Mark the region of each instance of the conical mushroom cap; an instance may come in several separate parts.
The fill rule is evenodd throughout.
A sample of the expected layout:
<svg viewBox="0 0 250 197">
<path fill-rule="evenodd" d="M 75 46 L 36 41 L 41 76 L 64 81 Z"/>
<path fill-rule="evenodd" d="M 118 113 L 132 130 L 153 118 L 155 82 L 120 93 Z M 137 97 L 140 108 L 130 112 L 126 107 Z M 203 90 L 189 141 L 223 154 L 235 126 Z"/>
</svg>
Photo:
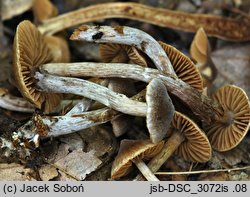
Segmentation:
<svg viewBox="0 0 250 197">
<path fill-rule="evenodd" d="M 112 166 L 111 173 L 111 178 L 113 179 L 117 179 L 125 175 L 129 169 L 132 165 L 132 160 L 137 157 L 141 158 L 141 159 L 145 158 L 147 159 L 151 158 L 158 153 L 159 153 L 162 148 L 164 144 L 164 142 L 162 141 L 156 144 L 153 143 L 148 140 L 126 140 L 126 139 L 121 141 L 120 148 L 118 154 L 115 159 Z"/>
<path fill-rule="evenodd" d="M 171 100 L 167 92 L 167 90 L 165 86 L 161 80 L 155 78 L 148 84 L 146 92 L 147 113 L 146 117 L 147 127 L 150 134 L 150 138 L 153 143 L 156 143 L 160 141 L 166 136 L 167 132 L 171 125 L 171 123 L 174 113 L 175 110 Z"/>
<path fill-rule="evenodd" d="M 48 0 L 34 0 L 33 5 L 33 13 L 38 22 L 41 22 L 45 20 L 53 17 L 58 15 L 58 11 L 56 7 Z"/>
<path fill-rule="evenodd" d="M 175 72 L 178 77 L 179 78 L 183 81 L 190 85 L 192 87 L 198 90 L 202 91 L 203 89 L 203 80 L 201 75 L 199 71 L 191 60 L 186 56 L 174 47 L 170 45 L 168 45 L 162 42 L 160 42 L 160 44 L 165 51 L 169 58 L 173 66 Z"/>
<path fill-rule="evenodd" d="M 184 115 L 178 112 L 176 112 L 173 119 L 172 124 L 172 126 L 173 130 L 177 130 L 182 133 L 185 138 L 183 142 L 181 144 L 176 150 L 177 154 L 186 160 L 194 162 L 207 162 L 211 157 L 211 147 L 208 139 L 204 133 L 194 122 Z"/>
<path fill-rule="evenodd" d="M 200 64 L 205 64 L 207 61 L 207 56 L 209 52 L 209 44 L 207 36 L 203 28 L 199 28 L 199 29 L 195 35 L 195 36 L 191 44 L 190 50 L 190 54 L 192 58 Z"/>
<path fill-rule="evenodd" d="M 208 137 L 213 148 L 218 151 L 227 151 L 233 148 L 239 144 L 244 137 L 248 131 L 250 127 L 250 107 L 248 98 L 245 92 L 241 88 L 231 85 L 227 85 L 217 90 L 212 96 L 213 99 L 218 102 L 221 106 L 219 113 L 218 121 L 217 121 L 210 125 L 205 125 L 204 129 Z"/>
<path fill-rule="evenodd" d="M 43 37 L 33 24 L 29 21 L 25 20 L 18 25 L 14 41 L 13 50 L 14 57 L 13 64 L 13 76 L 15 80 L 17 87 L 23 96 L 36 106 L 37 108 L 41 109 L 43 104 L 45 108 L 45 114 L 53 110 L 56 105 L 60 102 L 61 96 L 60 94 L 53 94 L 42 92 L 37 89 L 35 84 L 35 80 L 33 76 L 38 69 L 40 65 L 51 62 L 52 60 L 52 56 L 49 49 L 45 43 Z"/>
</svg>

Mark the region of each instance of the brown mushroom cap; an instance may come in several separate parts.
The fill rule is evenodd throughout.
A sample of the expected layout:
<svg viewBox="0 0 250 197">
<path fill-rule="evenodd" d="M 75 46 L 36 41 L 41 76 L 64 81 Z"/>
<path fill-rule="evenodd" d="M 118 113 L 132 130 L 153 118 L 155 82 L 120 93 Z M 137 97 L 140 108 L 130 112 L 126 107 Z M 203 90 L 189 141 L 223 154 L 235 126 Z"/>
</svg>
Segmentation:
<svg viewBox="0 0 250 197">
<path fill-rule="evenodd" d="M 185 138 L 185 139 L 180 145 L 177 149 L 176 151 L 178 155 L 186 160 L 194 162 L 207 162 L 211 157 L 211 147 L 208 139 L 204 133 L 194 122 L 184 115 L 178 112 L 176 112 L 173 119 L 172 124 L 172 131 L 177 130 L 183 134 Z"/>
<path fill-rule="evenodd" d="M 208 39 L 206 34 L 203 28 L 202 27 L 198 29 L 195 35 L 191 44 L 190 50 L 190 54 L 193 59 L 200 64 L 205 65 L 208 59 L 208 55 L 210 51 L 210 48 Z"/>
<path fill-rule="evenodd" d="M 126 140 L 126 139 L 121 141 L 120 148 L 118 154 L 113 163 L 111 171 L 111 178 L 113 179 L 117 179 L 123 176 L 127 173 L 133 162 L 131 161 L 135 158 L 138 157 L 141 159 L 145 158 L 148 159 L 152 157 L 158 153 L 162 148 L 164 144 L 164 142 L 162 141 L 156 144 L 153 143 L 148 140 Z"/>
<path fill-rule="evenodd" d="M 167 132 L 170 127 L 171 123 L 174 113 L 175 110 L 171 100 L 167 92 L 167 90 L 165 86 L 160 79 L 154 79 L 148 84 L 146 93 L 147 113 L 146 117 L 147 127 L 150 134 L 150 138 L 154 144 L 160 141 L 165 137 Z"/>
<path fill-rule="evenodd" d="M 37 108 L 41 109 L 44 103 L 45 110 L 44 108 L 45 113 L 51 112 L 59 103 L 61 98 L 61 94 L 53 94 L 39 91 L 35 85 L 35 80 L 33 76 L 36 71 L 41 64 L 48 63 L 52 61 L 52 56 L 49 49 L 46 44 L 43 37 L 33 24 L 29 21 L 25 20 L 18 25 L 14 41 L 13 50 L 14 57 L 13 60 L 13 76 L 16 83 L 17 87 L 23 96 L 36 106 Z"/>
<path fill-rule="evenodd" d="M 116 62 L 125 63 L 132 62 L 130 63 L 137 64 L 143 66 L 147 66 L 147 62 L 146 61 L 143 57 L 141 53 L 134 47 L 129 46 L 127 45 L 115 44 L 111 43 L 113 44 L 100 44 L 99 47 L 100 54 L 104 62 L 113 62 L 114 59 L 116 59 Z"/>
<path fill-rule="evenodd" d="M 176 74 L 180 79 L 188 84 L 192 87 L 198 90 L 202 91 L 203 89 L 203 80 L 201 75 L 199 71 L 192 61 L 186 56 L 174 47 L 170 45 L 168 45 L 162 42 L 159 42 L 162 47 L 165 51 L 169 58 L 172 64 Z"/>
<path fill-rule="evenodd" d="M 248 98 L 245 92 L 240 88 L 233 85 L 227 85 L 217 90 L 212 96 L 213 99 L 218 102 L 221 106 L 217 120 L 219 120 L 210 125 L 205 125 L 204 129 L 208 137 L 213 148 L 218 151 L 227 151 L 237 146 L 241 141 L 244 137 L 248 131 L 250 127 L 250 106 Z"/>
<path fill-rule="evenodd" d="M 53 58 L 53 62 L 57 62 L 66 63 L 70 62 L 70 53 L 67 41 L 63 38 L 58 36 L 45 36 L 44 38 L 46 43 L 52 54 Z"/>
<path fill-rule="evenodd" d="M 33 11 L 34 15 L 38 22 L 42 22 L 42 21 L 53 17 L 58 15 L 58 11 L 56 7 L 48 0 L 34 0 L 33 7 Z"/>
</svg>

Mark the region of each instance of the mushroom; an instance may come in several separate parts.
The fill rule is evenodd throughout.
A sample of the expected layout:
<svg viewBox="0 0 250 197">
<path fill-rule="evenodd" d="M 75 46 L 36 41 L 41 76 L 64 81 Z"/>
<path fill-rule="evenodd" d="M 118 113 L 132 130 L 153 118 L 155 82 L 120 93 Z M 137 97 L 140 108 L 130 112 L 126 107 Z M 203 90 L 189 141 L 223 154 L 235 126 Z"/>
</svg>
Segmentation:
<svg viewBox="0 0 250 197">
<path fill-rule="evenodd" d="M 233 85 L 227 85 L 222 87 L 215 92 L 212 96 L 213 99 L 221 105 L 217 119 L 213 124 L 209 125 L 204 124 L 204 129 L 213 148 L 218 151 L 227 151 L 232 149 L 238 145 L 242 140 L 247 133 L 250 127 L 250 107 L 249 100 L 246 93 L 240 88 Z"/>
<path fill-rule="evenodd" d="M 146 62 L 141 55 L 140 55 L 135 47 L 131 47 L 127 45 L 111 44 L 100 44 L 99 51 L 100 51 L 100 55 L 102 59 L 104 62 L 121 63 L 135 62 L 139 64 L 146 65 Z M 108 88 L 116 92 L 124 94 L 127 96 L 131 96 L 136 94 L 136 91 L 133 82 L 129 79 L 114 78 L 109 80 Z M 131 116 L 124 114 L 125 115 L 120 115 L 115 118 L 111 120 L 112 128 L 114 129 L 112 129 L 116 137 L 118 137 L 122 135 L 127 132 L 131 128 L 133 123 L 133 119 Z"/>
<path fill-rule="evenodd" d="M 204 133 L 194 122 L 184 115 L 176 111 L 174 117 L 172 121 L 171 127 L 169 130 L 172 134 L 167 140 L 160 152 L 151 159 L 148 164 L 149 169 L 153 172 L 158 171 L 162 164 L 166 162 L 169 157 L 176 151 L 178 155 L 179 155 L 186 160 L 194 162 L 207 162 L 211 157 L 211 147 L 208 139 Z M 136 180 L 140 180 L 142 176 L 137 176 Z"/>
<path fill-rule="evenodd" d="M 45 103 L 44 109 L 45 113 L 52 111 L 58 104 L 62 98 L 62 94 L 53 94 L 45 92 L 41 92 L 37 90 L 37 89 L 34 85 L 35 80 L 32 75 L 34 75 L 35 69 L 30 66 L 37 66 L 41 64 L 51 62 L 52 60 L 52 56 L 49 49 L 44 41 L 42 35 L 38 31 L 34 30 L 35 27 L 28 21 L 23 21 L 17 28 L 17 32 L 14 39 L 13 52 L 14 55 L 12 73 L 17 87 L 23 96 L 32 103 L 40 110 Z"/>
<path fill-rule="evenodd" d="M 34 0 L 33 3 L 33 8 L 32 6 L 34 17 L 35 15 L 35 19 L 40 23 L 46 20 L 47 19 L 51 18 L 58 15 L 58 11 L 56 7 L 48 0 Z"/>
<path fill-rule="evenodd" d="M 204 90 L 203 89 L 203 80 L 201 75 L 199 71 L 191 60 L 186 56 L 174 47 L 165 43 L 161 42 L 159 42 L 162 47 L 168 56 L 172 64 L 176 74 L 178 77 L 180 79 L 188 84 L 192 87 L 200 91 Z"/>
<path fill-rule="evenodd" d="M 174 109 L 165 87 L 160 79 L 153 79 L 148 86 L 146 103 L 134 101 L 122 94 L 116 93 L 107 88 L 85 80 L 76 78 L 64 77 L 55 76 L 38 72 L 39 65 L 50 60 L 49 50 L 46 46 L 42 39 L 43 37 L 29 21 L 25 21 L 19 24 L 15 38 L 14 45 L 15 55 L 13 69 L 15 80 L 19 80 L 17 84 L 20 92 L 39 108 L 41 108 L 42 104 L 45 105 L 45 109 L 51 109 L 50 100 L 51 96 L 55 100 L 51 93 L 71 93 L 95 100 L 105 105 L 123 113 L 133 115 L 146 117 L 148 122 L 147 126 L 148 126 L 151 138 L 153 142 L 159 142 L 164 136 L 171 121 Z M 150 121 L 155 118 L 156 120 L 154 124 Z M 29 41 L 31 37 L 34 42 Z M 153 133 L 157 130 L 158 134 Z M 161 95 L 157 93 L 161 91 Z M 60 98 L 56 94 L 56 98 Z M 39 43 L 33 43 L 36 41 Z M 35 47 L 38 44 L 39 47 Z M 155 98 L 151 98 L 152 95 Z M 151 117 L 152 114 L 155 117 Z"/>
<path fill-rule="evenodd" d="M 35 77 L 38 81 L 37 86 L 44 91 L 49 92 L 59 92 L 70 93 L 83 96 L 88 98 L 99 102 L 118 111 L 131 115 L 146 117 L 147 121 L 147 125 L 150 135 L 151 140 L 155 143 L 159 141 L 165 136 L 166 130 L 169 126 L 174 112 L 174 108 L 165 86 L 163 84 L 160 79 L 154 79 L 149 83 L 147 87 L 146 98 L 146 103 L 131 100 L 124 95 L 114 92 L 105 87 L 80 79 L 65 77 L 60 77 L 51 75 L 43 74 L 37 72 Z"/>
<path fill-rule="evenodd" d="M 112 166 L 111 173 L 111 178 L 113 179 L 117 179 L 125 175 L 128 171 L 132 165 L 134 163 L 147 180 L 152 181 L 159 181 L 159 179 L 151 172 L 147 166 L 142 160 L 143 158 L 147 158 L 148 159 L 152 157 L 158 153 L 162 148 L 164 144 L 164 142 L 162 141 L 156 144 L 151 142 L 148 140 L 126 140 L 126 139 L 121 141 L 120 148 L 118 154 L 115 159 Z"/>
<path fill-rule="evenodd" d="M 210 86 L 217 76 L 217 69 L 215 66 L 211 57 L 211 48 L 206 34 L 203 28 L 201 26 L 197 31 L 193 40 L 191 44 L 190 51 L 191 57 L 197 62 L 197 66 L 201 72 L 204 78 L 206 85 L 206 86 Z"/>
<path fill-rule="evenodd" d="M 83 129 L 89 128 L 93 126 L 99 125 L 120 117 L 120 113 L 110 108 L 104 107 L 104 108 L 87 112 L 92 105 L 92 101 L 88 99 L 83 99 L 77 103 L 66 115 L 60 116 L 42 116 L 38 118 L 34 118 L 26 123 L 22 126 L 14 133 L 12 137 L 14 141 L 22 146 L 32 143 L 33 144 L 37 144 L 37 140 L 41 138 L 54 137 L 76 132 Z M 140 100 L 141 94 L 145 95 L 145 91 L 139 93 L 130 99 L 136 100 Z M 37 129 L 41 127 L 43 129 Z M 39 146 L 39 140 L 38 143 Z"/>
<path fill-rule="evenodd" d="M 190 87 L 185 83 L 180 80 L 176 80 L 176 75 L 172 72 L 168 72 L 165 70 L 171 70 L 165 68 L 167 61 L 168 63 L 167 67 L 171 67 L 171 63 L 164 58 L 163 57 L 164 61 L 161 61 L 162 57 L 162 51 L 159 55 L 155 52 L 151 51 L 150 44 L 152 44 L 150 39 L 149 45 L 146 38 L 142 40 L 140 36 L 141 32 L 135 32 L 130 29 L 126 27 L 110 27 L 104 26 L 96 27 L 92 27 L 84 25 L 75 30 L 71 37 L 72 40 L 77 40 L 90 41 L 100 43 L 104 43 L 108 42 L 115 43 L 125 43 L 129 45 L 135 45 L 144 52 L 151 58 L 157 68 L 162 72 L 161 74 L 168 78 L 168 85 L 166 84 L 167 87 L 170 92 L 179 98 L 187 105 L 189 106 L 196 115 L 201 116 L 202 119 L 208 122 L 211 122 L 211 120 L 214 120 L 216 113 L 215 108 L 215 104 L 210 101 L 210 99 Z M 174 85 L 179 87 L 169 87 L 172 85 L 171 80 L 174 80 Z M 142 70 L 147 73 L 148 69 Z M 133 71 L 133 75 L 135 75 L 135 68 Z M 122 78 L 126 74 L 122 73 Z M 144 74 L 144 76 L 140 78 L 146 78 Z M 154 60 L 157 59 L 158 61 Z M 118 72 L 121 73 L 121 71 Z"/>
</svg>

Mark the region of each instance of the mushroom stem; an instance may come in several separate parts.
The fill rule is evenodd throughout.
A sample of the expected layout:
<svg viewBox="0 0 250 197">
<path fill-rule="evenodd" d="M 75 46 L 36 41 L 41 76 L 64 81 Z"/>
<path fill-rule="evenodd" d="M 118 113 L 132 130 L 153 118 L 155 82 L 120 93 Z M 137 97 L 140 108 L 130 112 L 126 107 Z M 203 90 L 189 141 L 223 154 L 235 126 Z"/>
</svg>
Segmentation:
<svg viewBox="0 0 250 197">
<path fill-rule="evenodd" d="M 148 181 L 159 181 L 159 180 L 143 161 L 139 158 L 137 157 L 132 160 L 133 162 L 137 167 L 143 175 Z"/>
<path fill-rule="evenodd" d="M 13 111 L 29 113 L 33 113 L 35 109 L 35 107 L 29 102 L 23 98 L 14 96 L 6 92 L 7 93 L 3 93 L 5 94 L 0 95 L 0 107 L 8 110 Z"/>
<path fill-rule="evenodd" d="M 137 65 L 126 64 L 116 63 L 93 63 L 87 62 L 89 63 L 59 64 L 45 64 L 40 66 L 40 71 L 43 72 L 57 75 L 66 76 L 85 77 L 83 76 L 103 77 L 107 78 L 109 77 L 113 77 L 128 78 L 145 82 L 149 83 L 152 79 L 157 78 L 161 79 L 169 92 L 174 95 L 178 97 L 182 102 L 189 106 L 192 111 L 203 120 L 208 123 L 211 123 L 216 117 L 218 104 L 196 90 L 181 80 L 167 75 L 162 75 L 159 71 L 155 69 L 142 67 Z"/>
<path fill-rule="evenodd" d="M 46 125 L 49 129 L 48 136 L 55 137 L 71 133 L 94 126 L 105 123 L 113 119 L 121 114 L 119 112 L 107 107 L 98 110 L 94 110 L 89 112 L 84 112 L 89 108 L 91 100 L 85 99 L 76 104 L 65 116 L 46 116 L 42 117 L 42 121 L 44 125 Z M 25 124 L 21 127 L 18 130 L 14 135 L 18 136 L 18 139 L 27 139 L 32 142 L 37 133 L 33 131 L 36 130 L 36 126 L 35 126 L 33 121 L 30 120 Z M 146 93 L 143 91 L 130 98 L 136 100 L 140 100 L 141 95 Z"/>
<path fill-rule="evenodd" d="M 172 28 L 186 31 L 191 32 L 196 32 L 202 26 L 208 34 L 214 36 L 224 39 L 239 41 L 250 40 L 250 35 L 247 27 L 249 27 L 249 20 L 246 16 L 240 19 L 235 19 L 218 16 L 203 14 L 194 14 L 177 11 L 173 11 L 166 9 L 155 8 L 148 6 L 136 3 L 118 3 L 108 3 L 95 5 L 84 8 L 61 15 L 57 17 L 52 18 L 43 22 L 43 24 L 39 26 L 39 30 L 44 34 L 53 34 L 67 28 L 78 25 L 93 21 L 106 19 L 111 18 L 126 18 L 140 21 L 164 27 L 168 27 Z M 211 25 L 210 21 L 213 21 L 213 25 Z"/>
<path fill-rule="evenodd" d="M 184 140 L 185 139 L 183 135 L 178 131 L 175 131 L 167 141 L 164 145 L 160 152 L 151 159 L 147 166 L 151 171 L 153 173 L 157 172 L 160 168 L 168 159 L 175 151 L 178 147 Z M 137 180 L 143 180 L 143 176 L 139 175 L 134 179 Z"/>
<path fill-rule="evenodd" d="M 110 110 L 109 108 L 102 108 L 104 109 L 95 110 L 88 112 L 84 112 L 80 114 L 77 114 L 69 116 L 65 115 L 66 116 L 46 116 L 42 117 L 42 124 L 47 126 L 45 127 L 49 130 L 46 136 L 42 136 L 46 138 L 49 137 L 56 137 L 67 134 L 76 132 L 83 129 L 89 128 L 93 126 L 99 125 L 107 122 L 114 118 L 119 113 L 114 110 Z M 34 140 L 33 139 L 37 134 L 36 130 L 36 126 L 33 121 L 28 121 L 28 122 L 18 129 L 18 130 L 14 135 L 20 140 L 25 139 L 30 141 Z"/>
<path fill-rule="evenodd" d="M 177 77 L 170 61 L 168 57 L 163 49 L 160 45 L 153 37 L 146 33 L 138 29 L 125 26 L 117 26 L 113 27 L 109 26 L 99 26 L 101 27 L 83 25 L 85 26 L 78 27 L 80 28 L 76 30 L 73 33 L 70 38 L 72 40 L 79 40 L 100 43 L 111 43 L 124 44 L 134 46 L 141 50 L 149 56 L 157 68 L 163 73 L 172 75 L 175 77 Z"/>
<path fill-rule="evenodd" d="M 47 74 L 43 74 L 38 72 L 37 71 L 34 77 L 37 79 L 37 86 L 44 91 L 58 93 L 70 93 L 82 96 L 99 102 L 107 106 L 123 113 L 137 116 L 141 116 L 146 117 L 147 107 L 146 103 L 134 101 L 122 94 L 116 93 L 107 88 L 85 80 L 81 79 L 72 78 L 55 76 Z"/>
<path fill-rule="evenodd" d="M 178 147 L 184 140 L 185 139 L 183 135 L 178 131 L 175 131 L 167 141 L 162 149 L 157 155 L 152 158 L 148 164 L 148 167 L 154 172 L 158 171 L 159 169 L 168 159 L 174 152 Z"/>
</svg>

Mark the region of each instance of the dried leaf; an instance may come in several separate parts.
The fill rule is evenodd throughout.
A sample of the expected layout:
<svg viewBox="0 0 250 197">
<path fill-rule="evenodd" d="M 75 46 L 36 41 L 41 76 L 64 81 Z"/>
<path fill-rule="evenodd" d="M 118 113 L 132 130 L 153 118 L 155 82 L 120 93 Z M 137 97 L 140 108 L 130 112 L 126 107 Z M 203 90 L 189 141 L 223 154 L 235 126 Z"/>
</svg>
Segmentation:
<svg viewBox="0 0 250 197">
<path fill-rule="evenodd" d="M 34 181 L 34 177 L 33 179 L 30 175 L 32 172 L 33 174 L 33 170 L 29 168 L 23 168 L 25 167 L 19 164 L 14 163 L 6 164 L 8 163 L 3 163 L 1 164 L 0 165 L 0 181 Z"/>
<path fill-rule="evenodd" d="M 83 140 L 80 135 L 76 133 L 74 133 L 64 136 L 60 137 L 59 139 L 60 141 L 65 143 L 67 144 L 70 151 L 77 150 L 83 150 L 85 148 L 84 145 Z"/>
<path fill-rule="evenodd" d="M 13 0 L 3 0 L 2 3 L 2 20 L 7 20 L 12 18 L 13 17 L 23 13 L 30 9 L 32 9 L 31 8 L 33 4 L 33 0 L 17 0 L 19 1 Z"/>
<path fill-rule="evenodd" d="M 96 170 L 102 163 L 102 161 L 96 157 L 94 151 L 89 151 L 91 152 L 86 153 L 80 150 L 75 150 L 67 155 L 67 156 L 57 161 L 54 165 L 56 167 L 62 171 L 77 179 L 78 180 L 84 180 L 88 174 Z"/>
<path fill-rule="evenodd" d="M 44 181 L 48 181 L 58 176 L 58 173 L 56 168 L 50 165 L 43 165 L 39 170 L 39 174 L 41 179 Z"/>
<path fill-rule="evenodd" d="M 82 131 L 80 132 L 79 133 L 86 144 L 87 145 L 85 148 L 86 151 L 90 151 L 94 150 L 95 151 L 95 155 L 99 157 L 106 155 L 108 157 L 114 153 L 117 149 L 117 144 L 116 140 L 113 135 L 111 130 L 97 126 L 98 127 L 93 127 Z"/>
</svg>

